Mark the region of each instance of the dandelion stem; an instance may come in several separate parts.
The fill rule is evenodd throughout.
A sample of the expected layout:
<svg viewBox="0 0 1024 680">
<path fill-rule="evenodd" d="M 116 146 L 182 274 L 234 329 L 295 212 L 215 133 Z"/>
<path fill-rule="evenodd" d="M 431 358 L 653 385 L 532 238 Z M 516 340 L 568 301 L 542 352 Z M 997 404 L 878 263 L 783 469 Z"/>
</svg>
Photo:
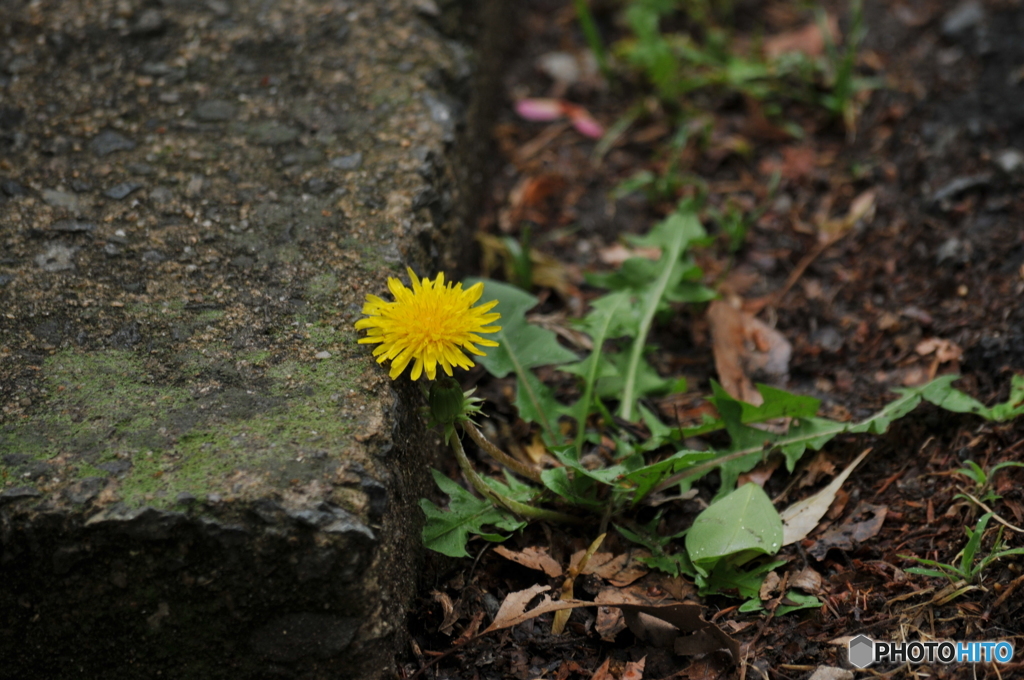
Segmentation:
<svg viewBox="0 0 1024 680">
<path fill-rule="evenodd" d="M 468 459 L 458 436 L 453 436 L 450 440 L 450 445 L 455 455 L 460 468 L 476 491 L 496 504 L 523 518 L 535 520 L 543 520 L 562 523 L 582 523 L 580 518 L 555 511 L 538 508 L 507 498 L 488 485 L 473 469 Z"/>
<path fill-rule="evenodd" d="M 541 483 L 539 471 L 513 458 L 488 440 L 472 422 L 467 420 L 462 422 L 463 429 L 475 443 L 496 461 L 514 472 L 537 483 Z"/>
</svg>

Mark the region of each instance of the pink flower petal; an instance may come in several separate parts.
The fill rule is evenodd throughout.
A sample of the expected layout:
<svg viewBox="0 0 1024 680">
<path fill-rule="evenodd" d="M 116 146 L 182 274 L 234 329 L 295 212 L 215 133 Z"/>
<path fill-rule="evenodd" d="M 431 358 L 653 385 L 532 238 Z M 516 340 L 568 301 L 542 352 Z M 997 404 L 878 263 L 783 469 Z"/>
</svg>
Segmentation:
<svg viewBox="0 0 1024 680">
<path fill-rule="evenodd" d="M 515 109 L 518 115 L 527 120 L 532 121 L 551 121 L 556 120 L 564 115 L 563 102 L 557 99 L 539 98 L 529 98 L 520 100 L 515 103 Z"/>
<path fill-rule="evenodd" d="M 603 127 L 591 116 L 587 110 L 580 106 L 568 104 L 564 104 L 564 108 L 566 115 L 568 115 L 574 127 L 582 134 L 588 137 L 596 139 L 601 138 L 604 133 Z"/>
</svg>

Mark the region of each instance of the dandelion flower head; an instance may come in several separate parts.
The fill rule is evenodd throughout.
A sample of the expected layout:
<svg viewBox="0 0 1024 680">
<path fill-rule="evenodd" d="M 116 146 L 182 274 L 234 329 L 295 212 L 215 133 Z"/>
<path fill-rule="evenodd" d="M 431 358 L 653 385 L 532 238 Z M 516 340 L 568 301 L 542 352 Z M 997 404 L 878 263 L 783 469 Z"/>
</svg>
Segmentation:
<svg viewBox="0 0 1024 680">
<path fill-rule="evenodd" d="M 367 331 L 367 336 L 357 341 L 362 344 L 380 344 L 372 351 L 379 364 L 391 360 L 390 377 L 395 380 L 412 361 L 411 378 L 416 381 L 425 373 L 429 380 L 435 380 L 438 364 L 449 377 L 453 375 L 452 367 L 470 368 L 475 364 L 464 352 L 484 357 L 477 345 L 496 348 L 498 342 L 480 337 L 479 333 L 496 333 L 501 327 L 487 325 L 499 320 L 500 314 L 489 311 L 498 304 L 496 300 L 474 307 L 483 292 L 483 284 L 478 282 L 464 291 L 461 283 L 445 283 L 444 273 L 439 273 L 436 280 L 418 279 L 412 270 L 407 269 L 413 286 L 410 291 L 398 278 L 388 278 L 388 287 L 394 298 L 393 303 L 368 294 L 362 313 L 367 316 L 356 322 L 355 329 Z"/>
</svg>

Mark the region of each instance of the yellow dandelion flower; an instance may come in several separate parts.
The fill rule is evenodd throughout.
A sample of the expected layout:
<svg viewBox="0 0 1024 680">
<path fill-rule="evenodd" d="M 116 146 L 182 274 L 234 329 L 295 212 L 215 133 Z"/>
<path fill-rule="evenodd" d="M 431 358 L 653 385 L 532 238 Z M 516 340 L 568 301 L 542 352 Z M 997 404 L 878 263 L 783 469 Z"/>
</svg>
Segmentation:
<svg viewBox="0 0 1024 680">
<path fill-rule="evenodd" d="M 357 341 L 362 344 L 380 343 L 372 352 L 379 364 L 391 360 L 390 377 L 395 380 L 412 360 L 411 379 L 418 380 L 424 372 L 429 380 L 435 380 L 438 364 L 448 376 L 453 375 L 452 367 L 472 368 L 473 362 L 462 350 L 480 356 L 485 354 L 475 346 L 496 347 L 498 342 L 480 337 L 477 333 L 494 333 L 501 329 L 497 326 L 487 326 L 501 318 L 499 313 L 487 313 L 498 304 L 496 300 L 473 307 L 483 293 L 483 283 L 478 283 L 463 291 L 461 283 L 445 285 L 444 273 L 439 273 L 435 281 L 420 279 L 409 269 L 412 291 L 395 278 L 389 278 L 388 287 L 394 297 L 393 303 L 369 294 L 362 311 L 366 316 L 355 323 L 356 330 L 367 330 L 367 336 Z"/>
</svg>

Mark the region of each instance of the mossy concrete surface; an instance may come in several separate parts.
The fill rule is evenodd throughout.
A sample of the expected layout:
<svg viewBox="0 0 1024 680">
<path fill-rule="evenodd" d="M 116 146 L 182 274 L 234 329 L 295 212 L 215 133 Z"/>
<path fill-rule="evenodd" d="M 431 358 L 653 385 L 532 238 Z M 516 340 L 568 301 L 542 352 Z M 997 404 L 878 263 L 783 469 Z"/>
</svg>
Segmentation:
<svg viewBox="0 0 1024 680">
<path fill-rule="evenodd" d="M 439 439 L 424 430 L 418 391 L 406 378 L 393 383 L 352 330 L 366 293 L 383 293 L 387 276 L 457 270 L 475 195 L 474 173 L 489 97 L 469 32 L 453 38 L 452 26 L 486 32 L 483 16 L 497 4 L 416 0 L 278 0 L 270 2 L 0 1 L 0 439 L 0 676 L 23 678 L 375 678 L 388 676 L 403 635 L 405 607 L 414 589 L 420 555 L 418 498 L 425 493 Z"/>
</svg>

